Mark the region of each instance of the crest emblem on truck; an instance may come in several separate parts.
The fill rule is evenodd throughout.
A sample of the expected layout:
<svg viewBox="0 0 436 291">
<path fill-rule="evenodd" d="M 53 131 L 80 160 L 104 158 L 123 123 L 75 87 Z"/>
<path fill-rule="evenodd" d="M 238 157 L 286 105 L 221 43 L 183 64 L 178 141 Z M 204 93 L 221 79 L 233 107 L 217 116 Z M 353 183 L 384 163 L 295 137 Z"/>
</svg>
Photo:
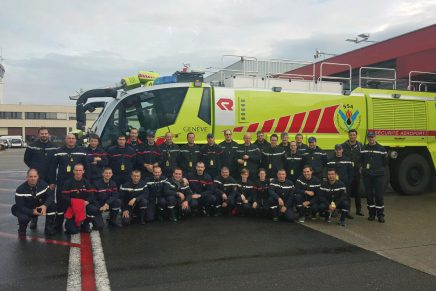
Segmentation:
<svg viewBox="0 0 436 291">
<path fill-rule="evenodd" d="M 354 106 L 350 104 L 344 104 L 343 106 L 342 104 L 342 109 L 338 110 L 337 118 L 337 122 L 340 128 L 344 131 L 348 131 L 353 128 L 357 129 L 359 127 L 361 119 L 360 113 L 358 109 L 354 110 Z"/>
</svg>

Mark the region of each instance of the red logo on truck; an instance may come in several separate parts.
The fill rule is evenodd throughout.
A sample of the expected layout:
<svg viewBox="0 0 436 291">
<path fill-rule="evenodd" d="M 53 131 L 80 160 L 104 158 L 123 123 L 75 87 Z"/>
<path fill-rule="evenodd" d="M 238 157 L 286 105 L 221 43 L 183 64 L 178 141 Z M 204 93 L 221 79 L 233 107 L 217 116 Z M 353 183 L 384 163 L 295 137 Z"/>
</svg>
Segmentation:
<svg viewBox="0 0 436 291">
<path fill-rule="evenodd" d="M 217 101 L 217 105 L 221 110 L 226 111 L 233 111 L 233 104 L 234 106 L 233 100 L 226 98 L 221 98 Z"/>
</svg>

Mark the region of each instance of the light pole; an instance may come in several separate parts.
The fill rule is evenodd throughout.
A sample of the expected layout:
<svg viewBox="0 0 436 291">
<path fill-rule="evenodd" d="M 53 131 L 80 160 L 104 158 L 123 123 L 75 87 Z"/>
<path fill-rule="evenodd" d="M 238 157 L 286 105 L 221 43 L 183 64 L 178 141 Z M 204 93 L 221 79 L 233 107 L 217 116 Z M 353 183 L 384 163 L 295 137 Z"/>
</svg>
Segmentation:
<svg viewBox="0 0 436 291">
<path fill-rule="evenodd" d="M 324 56 L 325 59 L 325 56 L 336 56 L 337 54 L 322 52 L 321 50 L 317 49 L 315 50 L 314 59 L 318 59 L 319 57 Z"/>
</svg>

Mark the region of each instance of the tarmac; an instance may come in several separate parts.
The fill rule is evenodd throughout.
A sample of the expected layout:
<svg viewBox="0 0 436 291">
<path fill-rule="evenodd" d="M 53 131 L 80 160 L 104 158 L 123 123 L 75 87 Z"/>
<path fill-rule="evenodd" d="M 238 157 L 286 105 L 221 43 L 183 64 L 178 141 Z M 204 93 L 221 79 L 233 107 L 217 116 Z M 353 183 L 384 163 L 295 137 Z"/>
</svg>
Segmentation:
<svg viewBox="0 0 436 291">
<path fill-rule="evenodd" d="M 182 290 L 276 290 L 280 288 L 296 290 L 436 290 L 436 230 L 433 223 L 433 215 L 436 211 L 436 193 L 432 192 L 416 196 L 401 196 L 391 191 L 385 196 L 386 214 L 386 223 L 369 222 L 366 216 L 348 220 L 346 227 L 340 227 L 335 223 L 327 224 L 322 221 L 308 221 L 303 224 L 282 222 L 274 223 L 268 219 L 251 217 L 195 217 L 176 223 L 162 222 L 111 229 L 106 228 L 102 231 L 76 237 L 59 234 L 48 240 L 43 235 L 43 219 L 39 221 L 37 230 L 28 232 L 28 240 L 18 240 L 16 218 L 10 214 L 10 206 L 14 203 L 14 190 L 24 179 L 26 167 L 22 162 L 24 150 L 20 149 L 9 150 L 0 152 L 0 269 L 0 290 L 33 290 L 37 289 L 66 290 Z"/>
</svg>

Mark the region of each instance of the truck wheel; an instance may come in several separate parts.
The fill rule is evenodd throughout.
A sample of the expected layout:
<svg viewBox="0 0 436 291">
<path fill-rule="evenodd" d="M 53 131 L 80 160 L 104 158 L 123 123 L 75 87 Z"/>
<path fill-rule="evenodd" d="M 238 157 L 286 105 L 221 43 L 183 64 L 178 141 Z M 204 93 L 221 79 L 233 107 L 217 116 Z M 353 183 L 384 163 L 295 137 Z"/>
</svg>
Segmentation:
<svg viewBox="0 0 436 291">
<path fill-rule="evenodd" d="M 421 194 L 428 190 L 431 178 L 431 170 L 429 165 L 425 158 L 421 155 L 417 154 L 412 154 L 405 157 L 400 163 L 398 169 L 398 183 L 402 194 L 407 195 L 414 195 Z"/>
<path fill-rule="evenodd" d="M 391 160 L 389 168 L 390 168 L 390 184 L 393 190 L 398 193 L 401 193 L 401 186 L 400 188 L 398 177 L 398 173 L 399 165 L 401 161 L 395 160 L 396 161 Z"/>
</svg>

